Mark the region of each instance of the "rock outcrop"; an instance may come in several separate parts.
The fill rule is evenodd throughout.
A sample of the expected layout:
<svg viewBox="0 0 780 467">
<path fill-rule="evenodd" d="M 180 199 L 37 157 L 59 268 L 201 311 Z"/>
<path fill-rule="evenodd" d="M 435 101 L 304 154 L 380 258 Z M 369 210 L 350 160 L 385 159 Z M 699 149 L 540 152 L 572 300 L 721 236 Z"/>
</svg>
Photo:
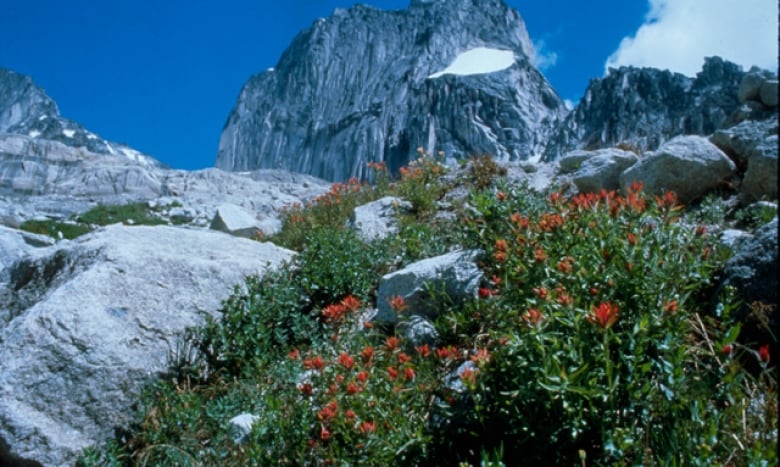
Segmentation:
<svg viewBox="0 0 780 467">
<path fill-rule="evenodd" d="M 113 225 L 73 241 L 38 250 L 0 270 L 0 362 L 0 435 L 9 441 L 19 455 L 34 458 L 48 466 L 72 465 L 79 450 L 113 435 L 113 427 L 127 425 L 133 414 L 131 407 L 144 384 L 168 368 L 169 354 L 177 349 L 178 340 L 186 327 L 201 324 L 206 316 L 215 315 L 222 299 L 249 274 L 261 273 L 291 259 L 293 253 L 275 246 L 210 231 L 165 227 L 129 227 Z"/>
<path fill-rule="evenodd" d="M 366 162 L 384 161 L 393 172 L 415 157 L 418 146 L 433 154 L 441 149 L 450 159 L 484 153 L 505 160 L 524 160 L 541 153 L 556 123 L 567 114 L 562 101 L 533 63 L 533 47 L 521 16 L 499 0 L 442 0 L 429 2 L 413 1 L 406 11 L 384 11 L 362 5 L 345 10 L 337 9 L 331 17 L 319 20 L 296 37 L 275 68 L 256 75 L 245 84 L 222 133 L 215 166 L 234 171 L 264 168 L 279 168 L 338 181 L 367 176 Z"/>
<path fill-rule="evenodd" d="M 574 149 L 585 149 L 592 150 L 614 146 L 621 144 L 639 151 L 654 150 L 675 136 L 688 134 L 709 135 L 722 126 L 739 106 L 738 93 L 744 73 L 739 66 L 718 57 L 706 58 L 703 70 L 693 79 L 680 74 L 649 68 L 622 67 L 618 69 L 611 69 L 606 77 L 592 80 L 583 98 L 551 137 L 544 156 L 545 160 L 551 161 Z"/>
<path fill-rule="evenodd" d="M 698 136 L 679 136 L 666 143 L 657 150 L 645 155 L 640 162 L 625 170 L 620 176 L 620 185 L 624 190 L 635 181 L 642 182 L 646 191 L 652 194 L 661 195 L 666 191 L 672 191 L 676 193 L 679 201 L 685 205 L 697 200 L 707 193 L 713 190 L 736 174 L 736 166 L 724 153 L 705 138 Z"/>
</svg>

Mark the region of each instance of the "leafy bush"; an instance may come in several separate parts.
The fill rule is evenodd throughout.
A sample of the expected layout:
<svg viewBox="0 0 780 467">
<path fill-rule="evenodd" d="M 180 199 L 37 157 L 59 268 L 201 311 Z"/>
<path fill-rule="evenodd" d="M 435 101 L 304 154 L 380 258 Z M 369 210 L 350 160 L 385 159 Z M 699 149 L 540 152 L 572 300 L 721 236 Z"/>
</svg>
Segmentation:
<svg viewBox="0 0 780 467">
<path fill-rule="evenodd" d="M 61 232 L 63 238 L 72 239 L 85 234 L 91 231 L 89 227 L 81 224 L 53 221 L 55 220 L 28 220 L 21 224 L 20 229 L 26 231 L 33 233 L 59 238 Z"/>
<path fill-rule="evenodd" d="M 736 442 L 732 438 L 739 426 L 738 414 L 723 407 L 732 399 L 746 396 L 753 385 L 723 381 L 724 374 L 734 370 L 712 349 L 721 349 L 735 340 L 738 329 L 724 310 L 718 326 L 705 326 L 712 277 L 721 261 L 716 243 L 705 236 L 702 229 L 687 229 L 676 222 L 680 212 L 672 195 L 648 200 L 635 184 L 625 197 L 612 193 L 578 195 L 568 202 L 554 192 L 547 200 L 547 210 L 539 210 L 541 203 L 529 203 L 526 192 L 508 198 L 479 194 L 473 202 L 485 216 L 472 219 L 473 237 L 492 255 L 489 267 L 495 285 L 490 308 L 485 313 L 492 345 L 490 362 L 478 376 L 473 395 L 479 420 L 471 429 L 477 434 L 473 444 L 488 451 L 501 448 L 506 459 L 519 464 L 544 462 L 571 466 L 584 456 L 600 463 L 636 464 L 641 463 L 679 464 L 692 458 L 720 463 L 738 451 L 749 460 L 763 440 L 758 439 L 746 450 L 744 439 Z"/>
<path fill-rule="evenodd" d="M 154 209 L 150 208 L 147 203 L 140 202 L 121 205 L 100 205 L 78 216 L 77 221 L 85 224 L 96 225 L 107 225 L 117 223 L 131 223 L 137 225 L 158 225 L 167 223 L 156 215 Z"/>
<path fill-rule="evenodd" d="M 623 196 L 616 193 L 582 194 L 566 200 L 559 192 L 542 195 L 522 186 L 511 187 L 492 181 L 473 191 L 457 221 L 435 219 L 436 203 L 446 189 L 439 164 L 423 154 L 386 193 L 365 186 L 342 185 L 311 205 L 292 209 L 279 240 L 301 251 L 291 265 L 261 278 L 250 278 L 224 303 L 221 320 L 212 320 L 194 338 L 202 356 L 200 366 L 187 364 L 151 388 L 142 399 L 140 420 L 125 444 L 87 452 L 89 462 L 168 465 L 475 465 L 655 465 L 759 465 L 776 463 L 777 376 L 767 347 L 753 348 L 737 342 L 740 329 L 730 292 L 714 297 L 714 278 L 728 256 L 694 216 L 680 222 L 683 213 L 672 194 L 647 198 L 636 184 Z M 489 280 L 479 291 L 479 298 L 456 308 L 442 296 L 438 346 L 413 348 L 405 341 L 365 323 L 381 275 L 408 262 L 445 252 L 454 247 L 483 249 L 488 256 L 482 265 Z M 387 194 L 401 195 L 416 204 L 415 216 L 403 220 L 398 236 L 367 244 L 344 224 L 354 205 Z M 228 420 L 243 411 L 260 417 L 241 445 L 231 439 Z M 760 371 L 751 374 L 743 369 L 746 361 L 758 362 Z"/>
</svg>

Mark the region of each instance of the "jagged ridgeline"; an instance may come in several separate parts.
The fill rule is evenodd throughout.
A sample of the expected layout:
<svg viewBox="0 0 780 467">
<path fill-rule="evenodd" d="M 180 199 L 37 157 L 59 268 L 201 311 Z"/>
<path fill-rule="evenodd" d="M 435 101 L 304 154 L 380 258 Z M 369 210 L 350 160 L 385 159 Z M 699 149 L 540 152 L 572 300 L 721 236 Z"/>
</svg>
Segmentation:
<svg viewBox="0 0 780 467">
<path fill-rule="evenodd" d="M 366 176 L 367 162 L 384 160 L 393 171 L 416 157 L 416 149 L 421 146 L 431 153 L 442 151 L 449 157 L 466 157 L 473 154 L 490 154 L 501 160 L 525 160 L 540 155 L 559 121 L 568 114 L 562 101 L 533 62 L 533 46 L 521 15 L 498 0 L 413 0 L 407 10 L 386 11 L 362 5 L 345 10 L 338 8 L 330 18 L 316 20 L 312 26 L 298 35 L 282 56 L 277 66 L 252 77 L 244 86 L 222 132 L 216 164 L 218 168 L 237 171 L 265 168 L 280 168 L 335 180 Z"/>
</svg>

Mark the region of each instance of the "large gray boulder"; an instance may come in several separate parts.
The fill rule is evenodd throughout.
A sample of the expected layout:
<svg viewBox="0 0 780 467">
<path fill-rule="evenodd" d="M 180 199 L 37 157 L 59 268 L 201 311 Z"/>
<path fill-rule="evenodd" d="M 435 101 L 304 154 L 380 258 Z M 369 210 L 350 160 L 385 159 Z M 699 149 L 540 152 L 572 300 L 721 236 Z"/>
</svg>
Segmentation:
<svg viewBox="0 0 780 467">
<path fill-rule="evenodd" d="M 589 193 L 598 192 L 603 189 L 610 191 L 619 188 L 620 176 L 622 172 L 636 163 L 639 159 L 635 153 L 614 148 L 590 152 L 590 157 L 585 158 L 572 176 L 572 180 L 580 192 Z"/>
<path fill-rule="evenodd" d="M 233 204 L 226 203 L 218 206 L 210 227 L 211 229 L 221 231 L 233 235 L 246 238 L 256 238 L 260 230 L 258 224 L 258 220 L 251 214 L 240 207 Z"/>
<path fill-rule="evenodd" d="M 37 251 L 0 271 L 0 408 L 0 437 L 6 438 L 20 455 L 38 460 L 49 466 L 72 465 L 79 451 L 112 435 L 114 427 L 129 424 L 140 389 L 166 368 L 168 356 L 186 327 L 202 324 L 207 315 L 215 316 L 222 300 L 249 274 L 262 273 L 291 259 L 294 253 L 267 243 L 261 243 L 206 230 L 196 230 L 168 227 L 132 227 L 113 225 L 79 238 Z"/>
<path fill-rule="evenodd" d="M 453 303 L 460 303 L 470 298 L 476 297 L 479 286 L 484 278 L 482 272 L 475 262 L 481 253 L 473 251 L 457 251 L 413 263 L 402 269 L 386 275 L 381 279 L 377 293 L 377 305 L 378 311 L 374 319 L 377 323 L 395 325 L 399 319 L 398 313 L 391 306 L 391 301 L 396 297 L 401 297 L 405 304 L 404 314 L 422 316 L 428 319 L 434 319 L 439 305 L 444 302 Z"/>
<path fill-rule="evenodd" d="M 412 205 L 408 202 L 396 197 L 388 196 L 355 208 L 350 223 L 364 240 L 369 241 L 385 238 L 398 232 L 399 228 L 397 215 L 399 210 L 410 209 Z"/>
<path fill-rule="evenodd" d="M 705 138 L 700 136 L 679 136 L 666 143 L 658 150 L 644 155 L 640 162 L 625 170 L 620 176 L 620 187 L 625 189 L 634 181 L 643 182 L 645 190 L 651 194 L 661 194 L 666 191 L 672 191 L 676 193 L 680 202 L 684 204 L 689 204 L 731 178 L 736 172 L 736 166 L 723 152 Z"/>
<path fill-rule="evenodd" d="M 740 188 L 740 193 L 745 202 L 764 198 L 777 199 L 778 145 L 778 122 L 776 117 L 762 121 L 745 121 L 733 127 L 720 130 L 714 133 L 710 139 L 714 144 L 720 148 L 735 161 L 738 167 L 744 174 Z"/>
<path fill-rule="evenodd" d="M 54 239 L 48 237 L 6 227 L 0 225 L 0 271 L 9 265 L 28 254 L 36 248 L 54 245 Z"/>
</svg>

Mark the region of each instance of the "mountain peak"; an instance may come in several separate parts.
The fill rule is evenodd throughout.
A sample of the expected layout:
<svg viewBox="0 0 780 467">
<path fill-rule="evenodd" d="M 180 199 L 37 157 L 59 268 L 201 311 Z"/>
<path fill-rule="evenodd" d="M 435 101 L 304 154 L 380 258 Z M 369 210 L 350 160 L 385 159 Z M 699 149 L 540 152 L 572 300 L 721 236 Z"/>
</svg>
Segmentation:
<svg viewBox="0 0 780 467">
<path fill-rule="evenodd" d="M 394 171 L 416 157 L 418 146 L 432 153 L 441 150 L 454 159 L 487 152 L 505 160 L 525 159 L 540 153 L 549 131 L 566 112 L 562 101 L 532 62 L 533 46 L 521 16 L 500 0 L 414 0 L 408 10 L 388 11 L 362 6 L 337 11 L 296 36 L 273 71 L 256 75 L 246 83 L 222 133 L 216 166 L 228 170 L 250 170 L 258 168 L 281 168 L 334 180 L 366 176 L 366 163 L 384 161 Z"/>
</svg>

